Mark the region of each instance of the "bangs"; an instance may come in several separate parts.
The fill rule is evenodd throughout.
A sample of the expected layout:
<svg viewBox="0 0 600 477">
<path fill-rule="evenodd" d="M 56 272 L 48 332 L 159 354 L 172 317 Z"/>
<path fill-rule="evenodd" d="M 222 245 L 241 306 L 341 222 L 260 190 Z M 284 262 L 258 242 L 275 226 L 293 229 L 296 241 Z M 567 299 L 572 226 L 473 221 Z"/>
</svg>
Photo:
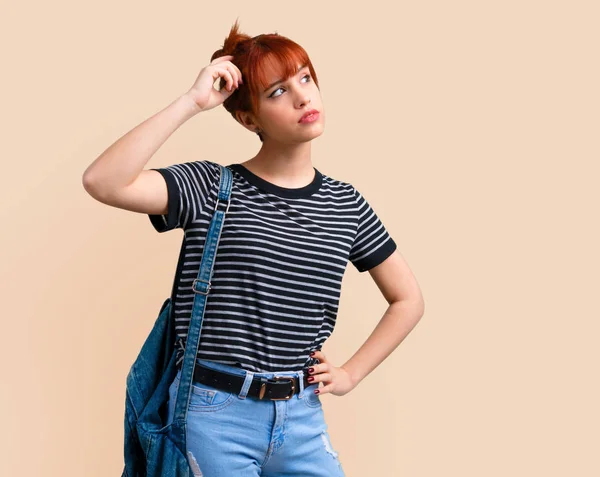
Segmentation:
<svg viewBox="0 0 600 477">
<path fill-rule="evenodd" d="M 298 73 L 300 67 L 308 66 L 314 74 L 307 52 L 300 45 L 284 37 L 276 35 L 260 35 L 254 39 L 256 45 L 249 52 L 246 64 L 246 74 L 252 94 L 255 112 L 258 108 L 258 100 L 271 85 L 272 81 L 279 80 L 284 81 Z"/>
<path fill-rule="evenodd" d="M 255 81 L 258 88 L 257 94 L 264 94 L 265 90 L 271 86 L 270 82 L 272 78 L 284 81 L 298 73 L 299 69 L 308 66 L 308 58 L 305 52 L 294 50 L 276 51 L 270 52 L 263 56 L 259 62 L 263 64 L 257 64 Z"/>
</svg>

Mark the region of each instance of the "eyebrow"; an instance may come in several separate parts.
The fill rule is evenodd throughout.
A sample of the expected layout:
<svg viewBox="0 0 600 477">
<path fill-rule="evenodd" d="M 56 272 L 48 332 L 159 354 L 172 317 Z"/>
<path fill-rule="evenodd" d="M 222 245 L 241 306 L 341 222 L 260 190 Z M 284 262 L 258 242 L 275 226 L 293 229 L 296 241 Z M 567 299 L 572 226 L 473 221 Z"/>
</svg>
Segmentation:
<svg viewBox="0 0 600 477">
<path fill-rule="evenodd" d="M 265 92 L 266 92 L 271 88 L 276 85 L 286 80 L 283 79 L 279 79 L 267 87 L 264 91 Z M 302 70 L 304 68 L 308 66 L 308 64 L 303 64 L 305 65 L 301 65 L 298 69 L 298 72 Z"/>
</svg>

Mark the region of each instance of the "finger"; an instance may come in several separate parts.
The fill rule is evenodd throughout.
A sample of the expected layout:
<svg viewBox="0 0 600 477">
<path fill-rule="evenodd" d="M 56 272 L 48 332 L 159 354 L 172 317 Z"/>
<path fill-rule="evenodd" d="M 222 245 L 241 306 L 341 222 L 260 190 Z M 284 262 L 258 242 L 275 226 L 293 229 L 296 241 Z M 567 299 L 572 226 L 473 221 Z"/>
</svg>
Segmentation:
<svg viewBox="0 0 600 477">
<path fill-rule="evenodd" d="M 311 372 L 308 373 L 308 377 L 311 377 L 315 379 L 308 381 L 312 383 L 317 382 L 319 381 L 319 377 L 321 373 L 317 366 L 314 366 L 314 370 L 311 374 Z"/>
<path fill-rule="evenodd" d="M 233 83 L 237 89 L 239 86 L 240 76 L 238 73 L 239 70 L 231 62 L 227 62 L 224 66 L 230 73 L 232 77 Z"/>
<path fill-rule="evenodd" d="M 331 381 L 331 374 L 329 373 L 323 372 L 316 375 L 314 376 L 315 380 L 311 382 L 313 383 L 318 382 L 322 382 L 325 384 Z"/>
<path fill-rule="evenodd" d="M 214 59 L 210 64 L 217 64 L 222 62 L 231 60 L 233 57 L 233 55 L 225 55 Z"/>
<path fill-rule="evenodd" d="M 230 62 L 231 65 L 235 70 L 236 71 L 238 80 L 242 80 L 242 73 L 241 71 L 234 63 Z"/>
<path fill-rule="evenodd" d="M 219 67 L 217 70 L 219 76 L 225 80 L 226 84 L 225 85 L 225 89 L 229 90 L 230 92 L 233 84 L 233 79 L 231 73 L 224 67 Z"/>
<path fill-rule="evenodd" d="M 320 395 L 331 392 L 333 389 L 333 383 L 331 383 L 318 388 L 319 392 L 318 394 Z"/>
</svg>

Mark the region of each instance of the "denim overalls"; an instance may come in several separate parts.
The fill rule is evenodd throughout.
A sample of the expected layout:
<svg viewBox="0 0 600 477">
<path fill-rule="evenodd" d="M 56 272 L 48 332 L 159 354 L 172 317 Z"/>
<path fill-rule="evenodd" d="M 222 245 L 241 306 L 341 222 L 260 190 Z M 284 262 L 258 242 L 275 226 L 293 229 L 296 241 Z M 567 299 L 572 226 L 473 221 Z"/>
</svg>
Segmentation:
<svg viewBox="0 0 600 477">
<path fill-rule="evenodd" d="M 344 477 L 338 454 L 331 445 L 320 398 L 312 392 L 319 387 L 317 382 L 303 389 L 303 370 L 266 373 L 256 373 L 214 361 L 197 359 L 197 355 L 206 300 L 210 290 L 214 262 L 224 219 L 229 206 L 232 181 L 231 171 L 221 165 L 220 186 L 213 216 L 208 231 L 197 278 L 193 281 L 194 301 L 183 361 L 180 369 L 175 366 L 174 326 L 171 314 L 171 299 L 166 300 L 152 330 L 127 377 L 125 420 L 125 466 L 122 477 L 248 477 L 261 476 Z M 300 382 L 300 392 L 287 400 L 258 399 L 245 395 L 253 377 L 267 378 L 296 375 Z M 239 393 L 225 391 L 193 380 L 194 366 L 202 366 L 244 377 L 244 383 Z M 227 207 L 225 211 L 217 209 L 225 200 Z"/>
</svg>

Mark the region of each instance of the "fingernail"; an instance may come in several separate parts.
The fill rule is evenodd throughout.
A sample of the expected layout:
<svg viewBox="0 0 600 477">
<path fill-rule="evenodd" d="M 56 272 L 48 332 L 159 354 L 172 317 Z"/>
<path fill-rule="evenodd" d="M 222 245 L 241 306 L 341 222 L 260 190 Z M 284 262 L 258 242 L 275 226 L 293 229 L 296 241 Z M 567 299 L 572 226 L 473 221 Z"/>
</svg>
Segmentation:
<svg viewBox="0 0 600 477">
<path fill-rule="evenodd" d="M 320 393 L 320 389 L 319 391 L 318 389 L 314 391 L 315 394 L 319 394 Z"/>
</svg>

